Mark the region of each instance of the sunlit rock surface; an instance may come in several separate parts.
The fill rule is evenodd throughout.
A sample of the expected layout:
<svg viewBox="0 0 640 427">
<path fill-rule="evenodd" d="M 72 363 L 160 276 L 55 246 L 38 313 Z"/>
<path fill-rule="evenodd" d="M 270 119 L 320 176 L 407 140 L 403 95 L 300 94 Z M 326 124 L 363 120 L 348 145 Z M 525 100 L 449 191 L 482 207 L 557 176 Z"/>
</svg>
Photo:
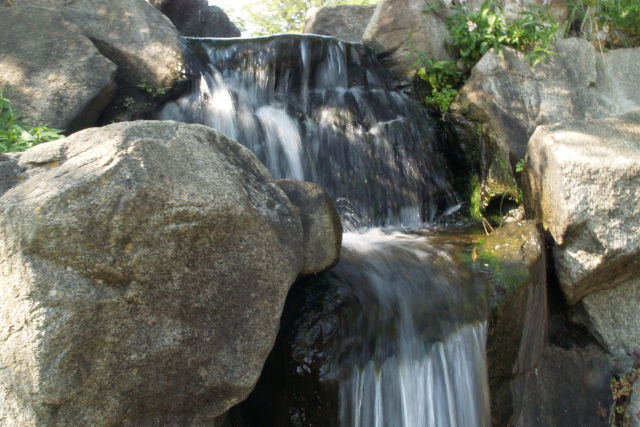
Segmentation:
<svg viewBox="0 0 640 427">
<path fill-rule="evenodd" d="M 445 39 L 449 33 L 444 20 L 435 14 L 424 12 L 425 2 L 418 0 L 381 0 L 366 28 L 362 37 L 362 42 L 372 46 L 378 54 L 385 57 L 386 63 L 396 77 L 409 82 L 416 73 L 415 62 L 417 58 L 416 51 L 421 50 L 429 57 L 434 57 L 440 60 L 452 59 L 445 45 Z"/>
<path fill-rule="evenodd" d="M 90 39 L 103 54 L 118 66 L 118 76 L 135 86 L 144 82 L 155 88 L 170 88 L 179 76 L 183 66 L 182 47 L 177 29 L 169 19 L 145 0 L 111 0 L 107 2 L 100 0 L 11 0 L 15 6 L 30 5 L 54 9 L 61 14 L 66 21 L 76 25 L 80 32 Z M 6 9 L 1 11 L 4 15 Z"/>
<path fill-rule="evenodd" d="M 182 35 L 192 37 L 238 37 L 241 35 L 240 31 L 229 19 L 229 18 L 221 8 L 214 5 L 209 5 L 208 0 L 151 0 L 151 3 L 158 8 L 166 15 L 170 18 Z"/>
<path fill-rule="evenodd" d="M 70 131 L 93 124 L 114 93 L 116 66 L 99 52 L 89 38 L 85 37 L 76 26 L 64 20 L 58 12 L 36 7 L 15 7 L 0 9 L 0 86 L 5 89 L 4 96 L 12 101 L 14 109 L 27 116 L 26 120 L 33 126 L 47 125 L 51 127 Z"/>
<path fill-rule="evenodd" d="M 640 274 L 640 165 L 640 110 L 621 117 L 584 121 L 578 121 L 539 127 L 531 138 L 528 149 L 524 183 L 525 199 L 529 213 L 540 221 L 550 233 L 554 241 L 553 253 L 558 280 L 569 304 L 574 304 L 592 292 L 613 287 Z"/>
<path fill-rule="evenodd" d="M 346 41 L 359 42 L 371 18 L 376 7 L 375 5 L 339 5 L 312 9 L 307 12 L 305 25 L 303 31 L 305 33 L 332 36 Z"/>
<path fill-rule="evenodd" d="M 501 188 L 513 181 L 513 166 L 525 155 L 529 139 L 537 127 L 541 125 L 622 115 L 640 106 L 640 78 L 637 70 L 640 66 L 640 48 L 614 50 L 603 53 L 597 52 L 589 42 L 583 39 L 572 38 L 560 40 L 555 48 L 557 54 L 549 57 L 547 61 L 532 67 L 524 55 L 506 47 L 502 56 L 491 50 L 474 67 L 470 78 L 461 90 L 451 108 L 450 117 L 458 143 L 463 144 L 469 165 L 478 169 L 483 189 L 482 198 L 489 198 L 500 192 Z"/>
<path fill-rule="evenodd" d="M 1 157 L 0 168 L 3 192 L 0 202 L 0 424 L 28 426 L 55 425 L 146 425 L 158 423 L 203 425 L 245 397 L 253 387 L 275 339 L 286 294 L 302 267 L 303 234 L 298 212 L 256 157 L 238 143 L 207 127 L 173 122 L 147 122 L 137 121 L 89 129 L 58 141 L 39 145 L 18 156 Z"/>
</svg>

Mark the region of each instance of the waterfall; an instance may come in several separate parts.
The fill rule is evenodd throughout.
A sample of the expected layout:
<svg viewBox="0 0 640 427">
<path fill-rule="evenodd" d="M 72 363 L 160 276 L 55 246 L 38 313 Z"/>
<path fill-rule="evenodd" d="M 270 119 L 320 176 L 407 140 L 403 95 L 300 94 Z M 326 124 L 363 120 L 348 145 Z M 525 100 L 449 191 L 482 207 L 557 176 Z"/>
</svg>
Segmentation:
<svg viewBox="0 0 640 427">
<path fill-rule="evenodd" d="M 434 218 L 438 212 L 456 203 L 442 160 L 436 152 L 433 128 L 435 123 L 414 100 L 391 87 L 390 80 L 372 52 L 363 45 L 343 42 L 328 37 L 287 35 L 243 40 L 215 39 L 189 39 L 188 46 L 194 53 L 190 65 L 193 75 L 193 90 L 165 106 L 159 115 L 160 119 L 206 124 L 217 129 L 251 149 L 277 178 L 287 177 L 316 182 L 323 186 L 336 202 L 344 220 L 356 219 L 355 227 L 377 225 L 419 225 Z"/>
<path fill-rule="evenodd" d="M 321 184 L 335 200 L 346 230 L 340 264 L 325 275 L 330 287 L 350 308 L 339 316 L 340 328 L 330 328 L 337 341 L 329 353 L 315 349 L 311 353 L 324 355 L 323 376 L 337 380 L 337 423 L 345 427 L 392 426 L 488 426 L 490 421 L 485 353 L 486 311 L 481 287 L 464 274 L 452 251 L 427 224 L 438 216 L 455 211 L 456 200 L 434 137 L 434 124 L 417 102 L 395 88 L 373 52 L 363 45 L 320 36 L 283 35 L 252 39 L 189 39 L 191 89 L 180 98 L 165 105 L 158 118 L 205 124 L 221 131 L 251 149 L 277 178 L 289 177 Z M 305 425 L 298 414 L 287 422 L 291 425 Z M 409 232 L 407 226 L 421 231 Z"/>
<path fill-rule="evenodd" d="M 349 427 L 386 426 L 441 426 L 480 427 L 489 425 L 485 348 L 486 340 L 486 308 L 483 302 L 482 289 L 461 275 L 452 254 L 453 247 L 443 242 L 436 242 L 429 236 L 374 229 L 362 234 L 346 233 L 343 244 L 343 260 L 330 275 L 345 297 L 360 309 L 341 328 L 339 343 L 346 343 L 336 351 L 341 355 L 339 365 L 331 367 L 340 380 L 340 425 Z"/>
</svg>

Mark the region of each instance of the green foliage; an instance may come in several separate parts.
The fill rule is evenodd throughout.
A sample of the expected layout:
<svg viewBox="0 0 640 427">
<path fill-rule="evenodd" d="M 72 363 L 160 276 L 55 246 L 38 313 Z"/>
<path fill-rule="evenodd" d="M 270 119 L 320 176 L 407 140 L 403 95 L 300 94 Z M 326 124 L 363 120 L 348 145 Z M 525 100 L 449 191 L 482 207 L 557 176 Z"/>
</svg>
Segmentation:
<svg viewBox="0 0 640 427">
<path fill-rule="evenodd" d="M 456 62 L 452 60 L 439 60 L 435 58 L 425 56 L 423 51 L 421 56 L 415 62 L 423 66 L 417 70 L 418 76 L 429 83 L 434 89 L 440 89 L 448 86 L 453 87 L 457 87 L 463 82 L 464 78 L 463 73 L 456 68 Z"/>
<path fill-rule="evenodd" d="M 523 171 L 525 163 L 525 158 L 521 158 L 515 165 L 515 170 L 517 173 L 521 173 Z"/>
<path fill-rule="evenodd" d="M 511 191 L 516 194 L 516 198 L 515 203 L 522 203 L 522 191 L 507 165 L 503 159 L 499 157 L 496 157 L 496 161 L 497 160 L 503 172 L 504 176 Z M 518 173 L 517 167 L 516 163 L 516 170 Z"/>
<path fill-rule="evenodd" d="M 166 90 L 165 89 L 161 87 L 157 88 L 150 85 L 146 79 L 143 79 L 141 83 L 137 84 L 136 87 L 145 92 L 150 96 L 155 98 L 155 97 L 166 94 Z"/>
<path fill-rule="evenodd" d="M 50 128 L 45 125 L 31 127 L 24 121 L 24 117 L 18 112 L 14 110 L 11 100 L 4 96 L 4 88 L 0 87 L 0 152 L 14 152 L 23 151 L 33 146 L 43 142 L 52 141 L 64 137 L 61 130 Z"/>
<path fill-rule="evenodd" d="M 451 60 L 439 60 L 435 58 L 427 57 L 421 51 L 415 64 L 422 66 L 417 71 L 418 76 L 429 83 L 432 89 L 432 95 L 426 97 L 425 102 L 429 105 L 435 105 L 444 114 L 448 110 L 450 105 L 457 93 L 457 88 L 461 86 L 464 80 L 463 73 L 458 70 L 456 66 L 456 62 Z"/>
<path fill-rule="evenodd" d="M 418 77 L 430 83 L 432 90 L 432 95 L 426 98 L 427 105 L 436 105 L 444 115 L 457 91 L 468 77 L 472 68 L 486 52 L 493 48 L 501 55 L 504 46 L 510 46 L 524 53 L 533 67 L 552 53 L 550 46 L 559 28 L 558 24 L 551 16 L 548 6 L 531 6 L 512 22 L 507 22 L 502 7 L 494 0 L 485 0 L 478 11 L 472 12 L 461 6 L 453 6 L 453 12 L 446 19 L 450 34 L 447 39 L 452 56 L 457 57 L 457 61 L 442 61 L 426 57 L 422 51 L 417 54 Z M 438 6 L 430 6 L 426 11 L 433 11 Z"/>
<path fill-rule="evenodd" d="M 507 291 L 516 289 L 530 279 L 529 273 L 526 267 L 521 264 L 508 261 L 503 254 L 498 251 L 487 247 L 485 239 L 479 239 L 475 246 L 472 254 L 472 258 L 479 271 L 487 275 L 495 283 L 499 285 Z"/>
<path fill-rule="evenodd" d="M 630 371 L 617 378 L 611 378 L 610 383 L 611 396 L 614 402 L 610 415 L 610 425 L 618 427 L 627 426 L 631 425 L 631 414 L 626 410 L 632 393 L 634 383 L 640 380 L 640 353 L 634 351 L 635 360 Z M 606 410 L 600 408 L 599 413 L 606 417 Z M 640 420 L 640 413 L 633 415 Z"/>
<path fill-rule="evenodd" d="M 479 180 L 477 175 L 473 174 L 470 180 L 470 215 L 474 218 L 480 220 L 484 219 L 481 210 L 481 188 Z"/>
<path fill-rule="evenodd" d="M 628 35 L 636 44 L 640 42 L 640 2 L 637 0 L 599 0 L 596 8 L 597 12 L 597 17 L 602 27 L 608 26 L 610 31 L 619 31 Z"/>
<path fill-rule="evenodd" d="M 590 33 L 599 37 L 599 31 L 603 30 L 610 36 L 603 42 L 608 47 L 627 47 L 640 46 L 640 2 L 636 0 L 573 0 L 568 2 L 570 13 L 570 22 L 581 22 L 577 35 L 582 35 L 586 25 Z"/>
<path fill-rule="evenodd" d="M 358 4 L 363 5 L 376 3 L 376 0 L 266 0 L 245 5 L 244 11 L 248 17 L 245 23 L 247 28 L 255 27 L 257 29 L 252 32 L 254 36 L 282 33 L 298 33 L 302 32 L 305 22 L 306 12 L 311 8 L 349 4 Z"/>
<path fill-rule="evenodd" d="M 448 85 L 445 86 L 437 89 L 435 88 L 432 89 L 432 95 L 425 97 L 425 101 L 428 105 L 432 105 L 436 106 L 442 114 L 445 114 L 448 110 L 451 104 L 459 91 Z"/>
</svg>

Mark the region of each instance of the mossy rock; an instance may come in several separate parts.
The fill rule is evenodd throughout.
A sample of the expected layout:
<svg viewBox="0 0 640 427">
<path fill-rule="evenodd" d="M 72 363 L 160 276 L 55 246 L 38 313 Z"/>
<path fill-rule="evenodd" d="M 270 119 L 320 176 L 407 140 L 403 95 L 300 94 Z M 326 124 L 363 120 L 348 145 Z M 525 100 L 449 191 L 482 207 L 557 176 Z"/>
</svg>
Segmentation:
<svg viewBox="0 0 640 427">
<path fill-rule="evenodd" d="M 487 347 L 487 356 L 490 390 L 492 398 L 491 407 L 493 425 L 510 425 L 510 420 L 515 419 L 522 404 L 522 394 L 520 388 L 523 383 L 519 378 L 533 369 L 539 361 L 544 348 L 548 315 L 546 287 L 546 267 L 543 235 L 534 221 L 520 221 L 506 224 L 483 239 L 478 240 L 471 254 L 474 270 L 487 276 L 490 282 L 489 293 L 490 310 Z"/>
</svg>

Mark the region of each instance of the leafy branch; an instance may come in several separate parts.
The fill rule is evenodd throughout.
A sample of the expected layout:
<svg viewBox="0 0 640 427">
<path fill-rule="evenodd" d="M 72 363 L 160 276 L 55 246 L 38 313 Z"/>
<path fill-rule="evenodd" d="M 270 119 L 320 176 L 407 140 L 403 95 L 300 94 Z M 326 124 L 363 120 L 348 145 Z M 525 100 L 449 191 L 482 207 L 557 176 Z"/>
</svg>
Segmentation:
<svg viewBox="0 0 640 427">
<path fill-rule="evenodd" d="M 33 146 L 41 143 L 63 138 L 62 130 L 50 128 L 46 125 L 32 127 L 24 121 L 25 117 L 14 109 L 12 101 L 5 96 L 5 88 L 0 87 L 0 152 L 14 152 L 23 151 Z"/>
</svg>

